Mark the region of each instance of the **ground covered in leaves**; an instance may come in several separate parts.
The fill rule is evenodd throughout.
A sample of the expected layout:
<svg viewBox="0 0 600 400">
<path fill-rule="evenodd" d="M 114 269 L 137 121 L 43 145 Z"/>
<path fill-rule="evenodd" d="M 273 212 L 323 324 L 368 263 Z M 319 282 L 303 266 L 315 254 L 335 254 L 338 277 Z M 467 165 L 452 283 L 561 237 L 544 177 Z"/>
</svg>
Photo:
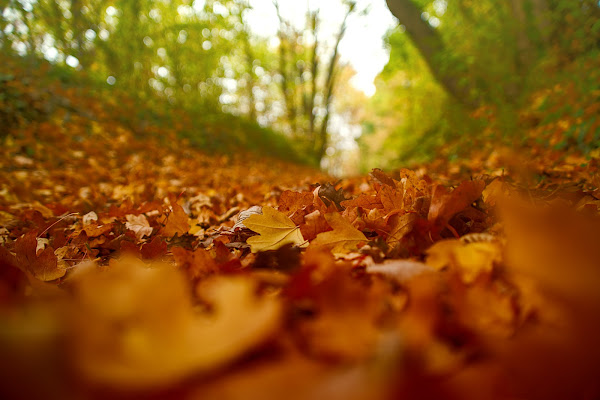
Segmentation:
<svg viewBox="0 0 600 400">
<path fill-rule="evenodd" d="M 468 164 L 386 172 L 374 170 L 368 176 L 338 180 L 313 170 L 264 159 L 204 155 L 173 138 L 137 140 L 128 129 L 95 121 L 82 123 L 77 115 L 31 124 L 6 138 L 1 150 L 0 205 L 0 394 L 9 398 L 397 399 L 593 399 L 599 396 L 600 347 L 596 346 L 600 328 L 600 232 L 597 161 L 569 158 L 547 166 L 543 159 L 523 161 L 507 155 L 497 156 L 484 167 Z M 498 169 L 502 157 L 510 169 Z"/>
</svg>

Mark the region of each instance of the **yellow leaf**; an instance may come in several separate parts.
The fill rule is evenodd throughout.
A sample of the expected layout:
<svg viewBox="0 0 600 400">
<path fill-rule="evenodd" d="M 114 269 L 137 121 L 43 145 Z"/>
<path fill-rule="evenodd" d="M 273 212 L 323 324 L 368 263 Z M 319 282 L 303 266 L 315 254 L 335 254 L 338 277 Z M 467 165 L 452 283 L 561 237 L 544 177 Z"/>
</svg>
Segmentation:
<svg viewBox="0 0 600 400">
<path fill-rule="evenodd" d="M 259 234 L 248 239 L 246 243 L 250 244 L 252 253 L 255 253 L 260 251 L 275 250 L 287 244 L 294 244 L 302 247 L 306 243 L 299 229 L 292 220 L 280 212 L 270 207 L 263 207 L 262 214 L 254 214 L 243 221 L 246 227 Z"/>
<path fill-rule="evenodd" d="M 241 276 L 219 277 L 206 281 L 198 289 L 198 295 L 212 306 L 210 313 L 200 313 L 193 305 L 186 280 L 179 272 L 165 264 L 153 264 L 151 268 L 136 259 L 122 259 L 113 262 L 107 271 L 101 271 L 94 266 L 79 273 L 72 282 L 76 299 L 74 303 L 69 328 L 70 346 L 77 371 L 88 380 L 100 385 L 122 389 L 145 389 L 171 385 L 191 375 L 215 370 L 232 362 L 266 341 L 276 332 L 280 324 L 281 304 L 276 298 L 256 295 L 256 281 Z"/>
<path fill-rule="evenodd" d="M 324 232 L 317 235 L 316 239 L 310 244 L 313 246 L 322 246 L 331 249 L 333 254 L 341 254 L 356 251 L 357 246 L 360 242 L 367 241 L 367 239 L 363 233 L 354 227 L 338 213 L 325 214 L 325 218 L 328 223 L 333 229 L 333 231 Z"/>
<path fill-rule="evenodd" d="M 459 240 L 444 240 L 434 244 L 432 247 L 427 250 L 427 264 L 435 269 L 439 270 L 447 266 L 455 268 L 460 274 L 463 281 L 468 284 L 474 282 L 480 274 L 491 273 L 494 263 L 501 262 L 501 250 L 499 244 L 495 242 L 486 242 L 464 243 Z"/>
</svg>

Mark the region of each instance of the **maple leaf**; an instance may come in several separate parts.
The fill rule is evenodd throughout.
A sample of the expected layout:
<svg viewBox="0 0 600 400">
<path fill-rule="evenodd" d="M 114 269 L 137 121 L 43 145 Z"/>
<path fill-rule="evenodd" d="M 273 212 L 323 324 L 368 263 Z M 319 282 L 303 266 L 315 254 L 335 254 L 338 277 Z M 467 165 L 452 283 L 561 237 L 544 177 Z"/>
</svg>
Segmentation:
<svg viewBox="0 0 600 400">
<path fill-rule="evenodd" d="M 188 232 L 190 228 L 188 221 L 188 216 L 180 205 L 175 202 L 172 202 L 172 211 L 163 223 L 166 225 L 162 228 L 161 233 L 166 236 L 174 236 L 178 234 L 180 236 Z"/>
<path fill-rule="evenodd" d="M 262 215 L 257 214 L 249 216 L 244 222 L 246 227 L 259 234 L 248 239 L 247 242 L 251 247 L 252 253 L 269 250 L 275 250 L 287 244 L 293 244 L 302 247 L 306 242 L 301 233 L 299 227 L 296 226 L 291 219 L 280 212 L 270 207 L 263 207 L 262 211 Z"/>
<path fill-rule="evenodd" d="M 67 270 L 58 265 L 58 259 L 51 247 L 47 247 L 37 254 L 36 250 L 38 246 L 37 235 L 37 231 L 30 231 L 16 241 L 15 245 L 16 259 L 20 268 L 32 274 L 36 278 L 43 281 L 51 281 L 63 277 Z"/>
<path fill-rule="evenodd" d="M 333 254 L 341 254 L 356 251 L 357 245 L 361 242 L 367 241 L 367 239 L 363 233 L 351 225 L 347 220 L 337 213 L 332 213 L 324 215 L 327 222 L 333 229 L 333 231 L 324 232 L 317 235 L 316 239 L 310 245 L 317 247 L 322 246 L 331 249 Z"/>
</svg>

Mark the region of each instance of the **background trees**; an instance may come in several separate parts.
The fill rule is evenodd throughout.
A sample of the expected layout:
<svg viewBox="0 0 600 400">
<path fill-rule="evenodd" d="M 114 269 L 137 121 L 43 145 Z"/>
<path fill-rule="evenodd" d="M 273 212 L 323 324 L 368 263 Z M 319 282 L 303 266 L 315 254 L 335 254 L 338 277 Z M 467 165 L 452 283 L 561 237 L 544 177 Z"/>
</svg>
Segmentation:
<svg viewBox="0 0 600 400">
<path fill-rule="evenodd" d="M 361 145 L 363 166 L 396 166 L 404 163 L 465 156 L 473 150 L 490 153 L 497 144 L 519 144 L 580 151 L 587 154 L 595 148 L 600 140 L 599 121 L 595 120 L 598 84 L 598 48 L 600 41 L 600 8 L 596 0 L 513 0 L 502 2 L 490 0 L 386 0 L 400 24 L 386 36 L 391 58 L 378 78 L 378 91 L 368 102 L 348 83 L 355 71 L 340 58 L 340 45 L 368 11 L 368 3 L 384 0 L 327 0 L 338 5 L 333 23 L 331 10 L 324 14 L 325 2 L 310 1 L 298 19 L 285 13 L 284 2 L 269 2 L 277 27 L 271 36 L 259 36 L 248 22 L 252 4 L 250 0 L 6 0 L 0 3 L 0 47 L 3 55 L 27 59 L 32 70 L 37 68 L 36 60 L 43 58 L 64 66 L 93 87 L 112 88 L 128 93 L 135 103 L 131 108 L 140 121 L 137 128 L 143 135 L 149 126 L 167 121 L 174 124 L 172 110 L 186 110 L 200 124 L 206 121 L 221 121 L 221 127 L 209 130 L 190 128 L 180 133 L 201 145 L 211 142 L 216 149 L 230 141 L 232 131 L 241 139 L 246 133 L 226 126 L 230 121 L 258 130 L 267 128 L 281 133 L 279 137 L 292 143 L 296 152 L 316 165 L 331 166 L 327 156 L 345 148 L 357 125 L 362 125 Z M 263 142 L 274 137 L 265 133 Z"/>
<path fill-rule="evenodd" d="M 93 78 L 119 88 L 131 94 L 139 104 L 155 104 L 158 109 L 165 102 L 208 115 L 218 115 L 223 112 L 231 113 L 282 131 L 297 144 L 298 150 L 318 164 L 327 150 L 335 96 L 339 86 L 348 84 L 339 80 L 342 70 L 349 68 L 341 63 L 338 50 L 352 16 L 366 13 L 365 7 L 358 7 L 355 1 L 345 0 L 341 2 L 342 21 L 333 35 L 324 33 L 323 20 L 318 7 L 307 7 L 305 22 L 300 25 L 287 19 L 276 0 L 272 5 L 279 19 L 278 39 L 260 37 L 252 32 L 246 20 L 250 5 L 247 0 L 211 0 L 201 1 L 179 0 L 67 0 L 58 2 L 53 0 L 11 0 L 2 7 L 2 50 L 25 56 L 42 57 L 59 64 L 64 63 Z"/>
<path fill-rule="evenodd" d="M 517 0 L 504 2 L 460 0 L 387 0 L 390 9 L 398 19 L 400 26 L 388 34 L 387 42 L 391 52 L 390 61 L 378 79 L 378 90 L 369 107 L 366 129 L 361 142 L 368 164 L 375 165 L 463 156 L 474 150 L 490 149 L 503 143 L 569 148 L 587 152 L 598 146 L 599 131 L 595 122 L 584 124 L 592 116 L 595 102 L 588 95 L 597 87 L 598 47 L 600 30 L 598 2 L 590 0 L 565 1 L 557 0 Z"/>
</svg>

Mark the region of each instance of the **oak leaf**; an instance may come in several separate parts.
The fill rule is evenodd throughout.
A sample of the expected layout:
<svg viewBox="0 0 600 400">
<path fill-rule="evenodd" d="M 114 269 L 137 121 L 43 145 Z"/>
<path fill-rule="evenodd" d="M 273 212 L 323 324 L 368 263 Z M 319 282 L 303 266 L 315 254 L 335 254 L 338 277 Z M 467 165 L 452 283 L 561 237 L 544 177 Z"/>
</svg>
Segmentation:
<svg viewBox="0 0 600 400">
<path fill-rule="evenodd" d="M 414 213 L 408 213 L 401 215 L 393 225 L 392 229 L 387 239 L 387 243 L 391 245 L 395 245 L 398 243 L 407 235 L 412 231 L 418 218 L 418 215 Z"/>
<path fill-rule="evenodd" d="M 247 242 L 251 247 L 252 254 L 260 251 L 275 250 L 287 244 L 292 244 L 300 246 L 304 246 L 306 242 L 301 233 L 299 228 L 295 225 L 291 219 L 280 212 L 270 207 L 263 207 L 262 211 L 262 215 L 256 214 L 251 216 L 244 221 L 246 227 L 259 234 L 248 239 Z"/>
<path fill-rule="evenodd" d="M 333 230 L 331 231 L 320 233 L 310 245 L 317 247 L 322 246 L 331 249 L 333 254 L 342 254 L 357 250 L 358 243 L 367 241 L 367 239 L 363 233 L 354 227 L 343 217 L 338 213 L 325 214 L 325 218 Z"/>
</svg>

